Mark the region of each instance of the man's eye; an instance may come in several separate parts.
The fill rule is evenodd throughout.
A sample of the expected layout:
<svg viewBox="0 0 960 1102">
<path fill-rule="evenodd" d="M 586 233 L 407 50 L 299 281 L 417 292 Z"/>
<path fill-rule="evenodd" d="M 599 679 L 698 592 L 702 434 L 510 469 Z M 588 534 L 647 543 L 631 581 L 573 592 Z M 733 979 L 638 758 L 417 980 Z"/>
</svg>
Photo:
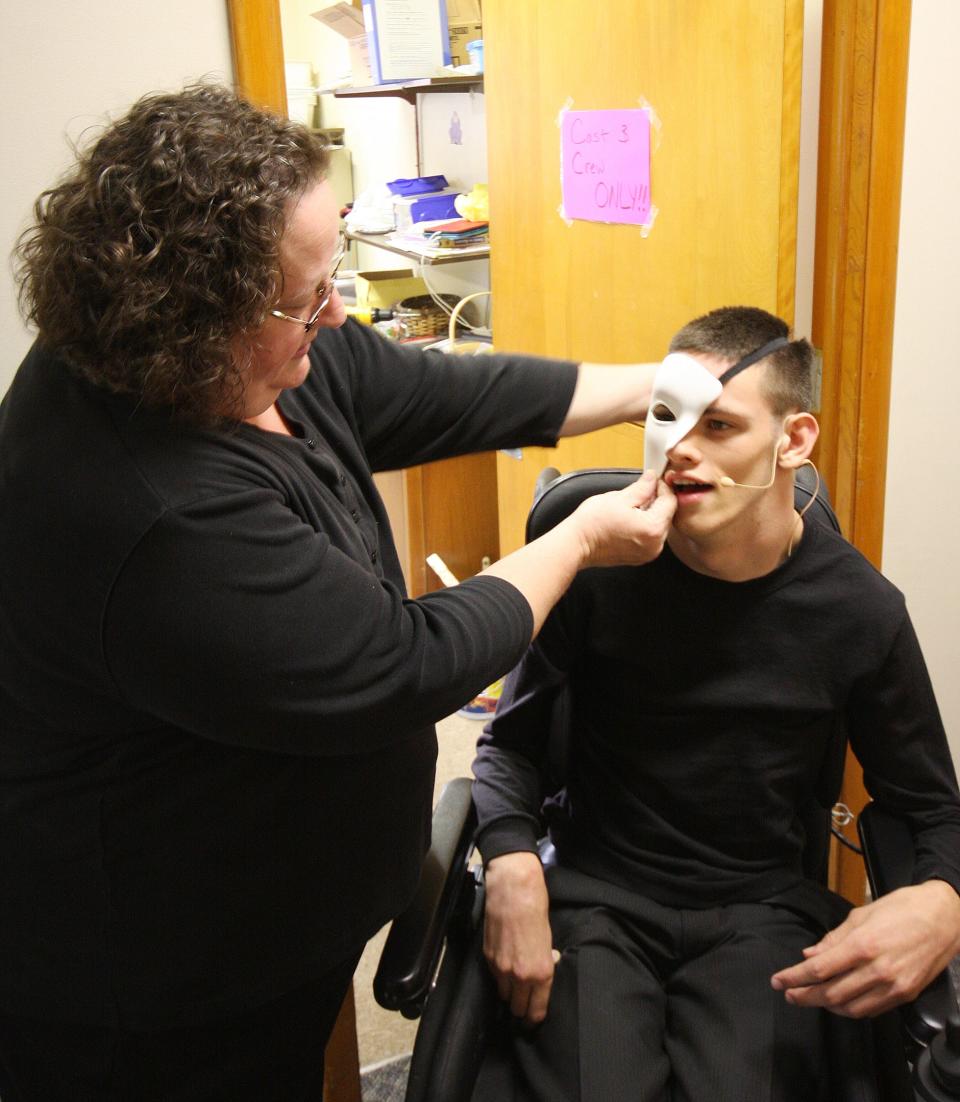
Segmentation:
<svg viewBox="0 0 960 1102">
<path fill-rule="evenodd" d="M 707 423 L 708 428 L 712 431 L 723 431 L 731 428 L 732 426 L 728 423 L 721 420 L 714 419 L 710 419 Z"/>
<path fill-rule="evenodd" d="M 676 418 L 672 411 L 664 403 L 657 403 L 651 412 L 655 420 L 662 422 L 673 422 Z"/>
</svg>

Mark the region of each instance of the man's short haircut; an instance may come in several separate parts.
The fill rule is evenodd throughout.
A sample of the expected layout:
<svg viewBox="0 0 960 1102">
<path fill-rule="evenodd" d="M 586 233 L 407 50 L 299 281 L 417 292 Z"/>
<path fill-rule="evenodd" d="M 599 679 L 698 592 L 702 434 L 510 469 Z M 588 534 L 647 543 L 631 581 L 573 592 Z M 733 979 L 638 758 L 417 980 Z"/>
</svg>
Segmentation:
<svg viewBox="0 0 960 1102">
<path fill-rule="evenodd" d="M 688 323 L 679 330 L 670 342 L 669 351 L 709 354 L 735 361 L 779 337 L 789 338 L 789 328 L 783 320 L 759 308 L 736 306 L 718 308 Z M 778 349 L 760 362 L 764 366 L 762 390 L 776 416 L 781 417 L 791 412 L 810 411 L 813 400 L 811 370 L 813 354 L 811 344 L 805 339 L 798 339 Z"/>
<path fill-rule="evenodd" d="M 62 180 L 39 197 L 34 207 L 34 223 L 21 235 L 16 252 L 21 312 L 38 330 L 40 340 L 87 380 L 114 392 L 134 395 L 145 406 L 165 409 L 186 420 L 210 424 L 239 407 L 247 374 L 243 336 L 261 327 L 280 290 L 279 249 L 291 206 L 327 172 L 328 156 L 321 142 L 305 128 L 255 108 L 225 87 L 200 82 L 179 92 L 147 95 L 94 139 Z"/>
</svg>

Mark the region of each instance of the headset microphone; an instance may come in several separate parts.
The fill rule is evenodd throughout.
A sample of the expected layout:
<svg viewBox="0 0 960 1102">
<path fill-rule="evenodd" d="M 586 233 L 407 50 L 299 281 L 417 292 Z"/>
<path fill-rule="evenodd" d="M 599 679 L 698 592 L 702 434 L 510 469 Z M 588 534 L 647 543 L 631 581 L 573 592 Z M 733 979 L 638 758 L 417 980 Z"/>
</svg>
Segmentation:
<svg viewBox="0 0 960 1102">
<path fill-rule="evenodd" d="M 718 481 L 719 485 L 724 488 L 734 488 L 765 489 L 770 487 L 775 479 L 772 477 L 766 484 L 745 484 L 739 483 L 728 476 L 722 476 Z"/>
<path fill-rule="evenodd" d="M 772 469 L 769 481 L 764 484 L 746 484 L 738 483 L 730 477 L 725 475 L 719 478 L 718 485 L 724 488 L 747 488 L 760 490 L 768 488 L 774 484 L 779 456 L 779 441 L 774 452 Z"/>
</svg>

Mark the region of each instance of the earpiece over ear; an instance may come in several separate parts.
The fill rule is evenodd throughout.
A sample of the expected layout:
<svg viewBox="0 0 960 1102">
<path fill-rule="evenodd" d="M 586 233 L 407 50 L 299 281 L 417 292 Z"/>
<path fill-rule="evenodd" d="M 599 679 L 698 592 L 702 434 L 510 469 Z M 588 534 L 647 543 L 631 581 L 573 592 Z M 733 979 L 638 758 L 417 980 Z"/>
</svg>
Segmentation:
<svg viewBox="0 0 960 1102">
<path fill-rule="evenodd" d="M 788 433 L 784 432 L 782 435 L 780 444 L 777 450 L 777 462 L 779 466 L 785 459 L 785 450 L 789 448 L 791 441 Z"/>
<path fill-rule="evenodd" d="M 777 452 L 777 463 L 794 471 L 805 464 L 819 434 L 819 427 L 813 415 L 808 412 L 800 412 L 787 415 L 783 422 L 781 439 Z"/>
</svg>

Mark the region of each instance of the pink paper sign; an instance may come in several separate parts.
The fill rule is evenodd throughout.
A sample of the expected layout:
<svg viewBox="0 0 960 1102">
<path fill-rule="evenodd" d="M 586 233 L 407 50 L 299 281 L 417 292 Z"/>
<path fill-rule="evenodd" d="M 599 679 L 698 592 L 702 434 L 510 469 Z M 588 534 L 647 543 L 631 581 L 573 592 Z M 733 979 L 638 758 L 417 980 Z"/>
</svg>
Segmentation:
<svg viewBox="0 0 960 1102">
<path fill-rule="evenodd" d="M 612 223 L 646 225 L 650 218 L 650 123 L 648 113 L 642 109 L 619 110 L 567 111 L 562 114 L 561 133 L 561 179 L 563 211 L 567 218 Z"/>
</svg>

